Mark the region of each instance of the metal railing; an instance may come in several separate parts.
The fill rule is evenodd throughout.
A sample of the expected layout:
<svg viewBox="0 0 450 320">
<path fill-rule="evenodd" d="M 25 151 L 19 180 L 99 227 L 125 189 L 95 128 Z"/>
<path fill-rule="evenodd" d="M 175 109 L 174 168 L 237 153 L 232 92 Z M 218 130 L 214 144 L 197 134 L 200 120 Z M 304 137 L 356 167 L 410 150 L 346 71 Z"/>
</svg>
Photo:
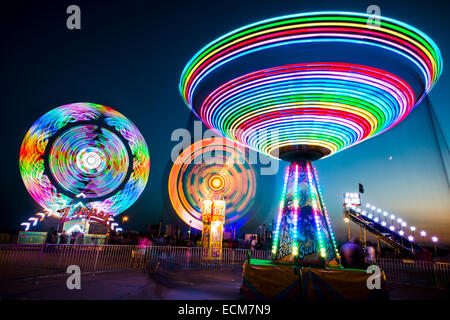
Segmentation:
<svg viewBox="0 0 450 320">
<path fill-rule="evenodd" d="M 135 270 L 142 271 L 157 263 L 162 266 L 167 265 L 175 265 L 182 268 L 231 269 L 240 270 L 250 251 L 246 249 L 222 249 L 215 252 L 217 257 L 208 257 L 208 249 L 193 247 L 148 246 L 150 247 L 131 245 L 91 245 L 37 244 L 33 245 L 19 244 L 0 244 L 0 281 L 5 281 L 65 274 L 68 266 L 73 265 L 78 265 L 83 273 Z M 251 250 L 251 258 L 258 259 L 270 259 L 270 251 Z"/>
<path fill-rule="evenodd" d="M 444 289 L 450 289 L 450 264 L 448 263 L 423 261 L 400 259 L 377 258 L 375 264 L 385 271 L 387 281 L 422 286 Z"/>
<path fill-rule="evenodd" d="M 242 266 L 250 253 L 252 259 L 259 259 L 268 260 L 272 257 L 270 251 L 239 249 L 222 249 L 214 253 L 219 256 L 215 258 L 208 257 L 208 249 L 198 248 L 159 246 L 151 246 L 147 247 L 131 245 L 72 245 L 50 244 L 39 245 L 13 244 L 0 244 L 0 281 L 10 281 L 29 278 L 37 278 L 46 276 L 65 275 L 68 265 L 78 265 L 83 273 L 90 273 L 114 271 L 138 271 L 151 270 L 158 266 L 173 266 L 179 269 L 195 269 L 242 270 Z M 450 288 L 450 263 L 379 258 L 374 262 L 385 271 L 388 281 L 445 289 Z"/>
</svg>

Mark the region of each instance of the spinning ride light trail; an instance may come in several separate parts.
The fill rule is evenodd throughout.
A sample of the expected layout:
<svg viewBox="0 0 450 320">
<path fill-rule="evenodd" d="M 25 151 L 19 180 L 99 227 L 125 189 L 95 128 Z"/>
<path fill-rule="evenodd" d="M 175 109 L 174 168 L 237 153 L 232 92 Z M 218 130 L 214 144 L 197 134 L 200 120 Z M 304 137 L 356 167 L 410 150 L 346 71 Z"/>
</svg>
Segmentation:
<svg viewBox="0 0 450 320">
<path fill-rule="evenodd" d="M 377 69 L 356 65 L 332 63 L 327 63 L 287 65 L 247 74 L 225 84 L 212 92 L 205 100 L 200 111 L 200 115 L 209 128 L 218 128 L 220 133 L 245 144 L 268 155 L 285 154 L 296 146 L 314 146 L 322 150 L 323 155 L 329 155 L 355 144 L 369 137 L 385 131 L 394 126 L 410 112 L 414 104 L 414 93 L 407 83 L 393 75 Z M 261 139 L 260 133 L 264 130 L 270 130 L 272 135 Z"/>
<path fill-rule="evenodd" d="M 234 143 L 223 138 L 213 138 L 197 141 L 183 151 L 176 160 L 170 172 L 168 187 L 170 199 L 173 207 L 181 219 L 187 224 L 198 230 L 202 230 L 202 200 L 210 198 L 212 193 L 219 193 L 226 200 L 225 226 L 236 223 L 240 226 L 248 220 L 248 213 L 253 203 L 256 190 L 256 179 L 254 171 L 245 154 L 243 148 L 236 148 Z"/>
<path fill-rule="evenodd" d="M 276 155 L 276 149 L 300 146 L 317 147 L 322 155 L 330 155 L 389 129 L 405 118 L 412 109 L 432 88 L 442 71 L 442 57 L 436 44 L 422 32 L 404 23 L 380 16 L 381 26 L 377 28 L 367 23 L 369 15 L 349 12 L 318 12 L 286 16 L 258 22 L 229 33 L 205 46 L 186 65 L 180 81 L 180 91 L 186 103 L 203 121 L 207 126 L 234 140 L 269 155 Z M 265 128 L 272 130 L 279 129 L 277 142 L 255 136 L 257 131 Z M 394 67 L 386 62 L 398 62 Z M 416 77 L 408 76 L 412 72 Z"/>
<path fill-rule="evenodd" d="M 27 133 L 22 143 L 19 160 L 21 176 L 28 191 L 36 202 L 50 215 L 61 216 L 60 209 L 77 204 L 95 214 L 103 212 L 111 216 L 118 215 L 132 205 L 141 194 L 147 182 L 150 166 L 149 153 L 145 140 L 134 124 L 123 115 L 111 108 L 94 103 L 74 103 L 61 106 L 48 112 L 36 121 Z"/>
<path fill-rule="evenodd" d="M 248 25 L 226 34 L 202 48 L 188 63 L 182 73 L 179 90 L 187 106 L 210 128 L 219 134 L 241 144 L 270 156 L 291 162 L 287 169 L 272 250 L 274 260 L 310 264 L 335 263 L 337 255 L 335 239 L 320 190 L 316 171 L 309 162 L 329 156 L 391 129 L 406 117 L 434 86 L 442 72 L 443 62 L 439 49 L 432 39 L 419 30 L 405 23 L 385 17 L 379 17 L 380 26 L 369 23 L 371 15 L 351 12 L 313 12 L 273 18 Z"/>
</svg>

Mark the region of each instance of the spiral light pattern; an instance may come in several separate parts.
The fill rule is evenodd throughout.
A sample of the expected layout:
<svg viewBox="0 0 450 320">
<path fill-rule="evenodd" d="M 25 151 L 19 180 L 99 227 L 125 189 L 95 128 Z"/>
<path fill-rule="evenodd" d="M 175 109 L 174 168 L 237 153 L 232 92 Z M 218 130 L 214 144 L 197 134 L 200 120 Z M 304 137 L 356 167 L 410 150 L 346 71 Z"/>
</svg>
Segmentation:
<svg viewBox="0 0 450 320">
<path fill-rule="evenodd" d="M 294 146 L 306 146 L 321 148 L 323 155 L 328 156 L 388 130 L 404 119 L 432 88 L 442 72 L 442 57 L 436 44 L 424 33 L 409 25 L 386 17 L 380 17 L 380 26 L 374 26 L 367 22 L 371 15 L 348 12 L 316 12 L 274 18 L 243 27 L 227 34 L 212 42 L 199 51 L 185 67 L 180 82 L 180 91 L 186 103 L 208 127 L 226 137 L 277 158 L 283 148 Z"/>
<path fill-rule="evenodd" d="M 38 119 L 26 134 L 20 150 L 20 172 L 26 188 L 33 198 L 45 209 L 55 212 L 62 207 L 70 205 L 81 193 L 86 200 L 85 207 L 117 215 L 132 205 L 142 192 L 147 182 L 150 165 L 148 148 L 143 137 L 134 124 L 117 111 L 108 107 L 91 103 L 74 103 L 55 108 Z"/>
<path fill-rule="evenodd" d="M 172 205 L 179 217 L 186 223 L 199 230 L 202 230 L 201 211 L 201 200 L 210 199 L 215 192 L 224 197 L 226 202 L 225 225 L 236 223 L 242 224 L 249 218 L 247 214 L 251 208 L 256 190 L 256 180 L 254 171 L 243 150 L 221 138 L 212 138 L 196 142 L 182 152 L 174 163 L 169 176 L 168 190 Z"/>
</svg>

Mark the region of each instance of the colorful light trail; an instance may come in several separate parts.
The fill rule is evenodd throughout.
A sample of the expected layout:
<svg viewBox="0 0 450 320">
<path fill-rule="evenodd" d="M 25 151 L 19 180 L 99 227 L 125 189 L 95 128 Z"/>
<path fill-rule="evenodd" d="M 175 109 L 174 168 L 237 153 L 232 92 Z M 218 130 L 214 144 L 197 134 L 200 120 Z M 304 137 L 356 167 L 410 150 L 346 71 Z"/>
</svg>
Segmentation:
<svg viewBox="0 0 450 320">
<path fill-rule="evenodd" d="M 132 205 L 143 191 L 148 179 L 150 164 L 148 148 L 142 135 L 133 123 L 120 113 L 108 107 L 91 103 L 73 103 L 53 109 L 37 120 L 26 134 L 20 150 L 20 171 L 26 188 L 36 202 L 50 212 L 54 212 L 77 201 L 82 201 L 78 197 L 83 196 L 82 204 L 87 208 L 106 212 L 111 215 L 117 215 Z"/>
<path fill-rule="evenodd" d="M 246 216 L 252 206 L 256 190 L 256 179 L 254 171 L 242 149 L 236 148 L 235 144 L 222 138 L 212 138 L 198 141 L 184 150 L 176 160 L 170 172 L 168 187 L 171 203 L 176 212 L 185 223 L 198 230 L 202 230 L 201 201 L 210 198 L 212 192 L 219 192 L 226 199 L 225 224 L 229 225 L 235 223 L 241 224 L 250 217 Z"/>
<path fill-rule="evenodd" d="M 202 120 L 208 127 L 233 140 L 277 158 L 283 158 L 283 154 L 297 149 L 294 145 L 319 150 L 319 157 L 328 156 L 390 129 L 406 117 L 414 107 L 434 85 L 442 71 L 442 57 L 436 44 L 422 32 L 411 26 L 389 18 L 381 17 L 379 28 L 367 23 L 369 15 L 349 12 L 317 12 L 286 16 L 258 22 L 231 32 L 210 43 L 198 52 L 185 67 L 180 83 L 180 91 L 186 103 Z M 377 49 L 383 54 L 405 61 L 405 65 L 392 68 L 382 63 L 381 59 L 373 59 L 363 64 L 354 63 L 356 54 L 348 53 L 339 55 L 342 46 L 326 55 L 322 53 L 324 46 L 337 45 L 355 45 L 367 51 Z M 251 61 L 255 66 L 253 70 L 233 65 L 241 61 Z M 420 84 L 403 75 L 411 71 L 416 74 Z M 260 57 L 265 51 L 272 58 L 262 62 Z M 280 50 L 282 46 L 285 51 L 272 55 L 272 50 Z M 311 52 L 310 57 L 302 53 L 302 49 Z M 293 50 L 293 55 L 284 54 L 286 50 Z M 272 135 L 260 134 L 268 129 Z M 317 46 L 317 50 L 310 49 L 311 44 Z M 340 60 L 333 60 L 337 55 Z"/>
<path fill-rule="evenodd" d="M 432 39 L 421 31 L 405 23 L 389 18 L 377 16 L 377 25 L 370 23 L 373 15 L 348 12 L 312 12 L 279 17 L 254 23 L 226 34 L 202 48 L 187 64 L 180 79 L 179 90 L 187 106 L 210 128 L 220 135 L 272 157 L 292 162 L 287 169 L 273 239 L 272 258 L 279 262 L 321 265 L 337 263 L 339 256 L 329 217 L 321 195 L 317 174 L 310 162 L 329 156 L 391 129 L 404 119 L 434 86 L 442 72 L 443 62 L 439 49 Z"/>
</svg>

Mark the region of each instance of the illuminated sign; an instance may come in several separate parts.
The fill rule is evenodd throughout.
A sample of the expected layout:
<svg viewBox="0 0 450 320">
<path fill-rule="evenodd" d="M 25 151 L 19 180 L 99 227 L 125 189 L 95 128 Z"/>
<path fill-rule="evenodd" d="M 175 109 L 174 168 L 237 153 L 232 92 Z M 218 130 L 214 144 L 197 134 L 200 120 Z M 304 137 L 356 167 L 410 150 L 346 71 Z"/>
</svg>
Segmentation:
<svg viewBox="0 0 450 320">
<path fill-rule="evenodd" d="M 360 206 L 361 204 L 360 194 L 358 193 L 345 193 L 344 196 L 344 205 L 349 205 Z"/>
<path fill-rule="evenodd" d="M 203 200 L 202 213 L 202 220 L 203 224 L 202 233 L 202 244 L 204 249 L 209 249 L 204 251 L 204 254 L 211 257 L 215 257 L 220 258 L 221 254 L 223 234 L 223 226 L 225 219 L 225 214 L 226 204 L 224 200 L 214 199 L 212 200 L 207 199 Z"/>
<path fill-rule="evenodd" d="M 80 205 L 78 206 L 72 206 L 57 210 L 60 215 L 60 220 L 61 222 L 78 219 L 92 219 L 102 223 L 107 224 L 112 214 L 106 213 L 104 211 L 100 211 L 96 209 L 90 209 Z"/>
</svg>

